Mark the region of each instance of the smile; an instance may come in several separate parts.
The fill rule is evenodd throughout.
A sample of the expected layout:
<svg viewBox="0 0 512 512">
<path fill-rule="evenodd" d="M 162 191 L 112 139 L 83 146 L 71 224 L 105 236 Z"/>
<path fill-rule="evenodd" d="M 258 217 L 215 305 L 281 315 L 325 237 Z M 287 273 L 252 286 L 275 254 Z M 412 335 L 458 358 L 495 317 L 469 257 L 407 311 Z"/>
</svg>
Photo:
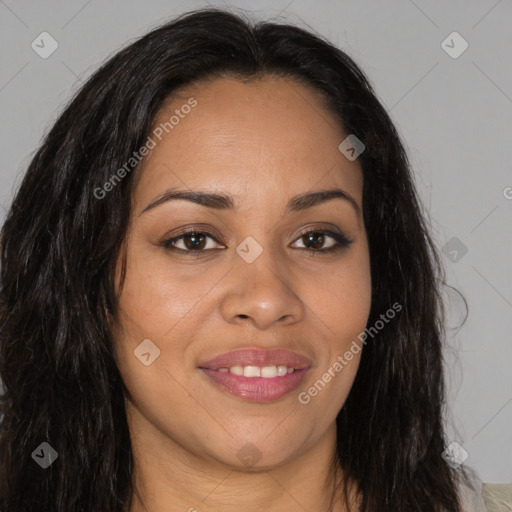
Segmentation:
<svg viewBox="0 0 512 512">
<path fill-rule="evenodd" d="M 290 393 L 300 385 L 311 367 L 311 360 L 303 355 L 283 349 L 266 350 L 247 348 L 226 353 L 204 362 L 199 365 L 199 369 L 208 377 L 208 381 L 213 384 L 215 388 L 252 402 L 269 402 L 274 401 Z"/>
<path fill-rule="evenodd" d="M 260 377 L 265 378 L 283 377 L 290 373 L 294 372 L 295 368 L 284 365 L 279 365 L 277 366 L 273 365 L 271 366 L 265 366 L 261 367 L 257 366 L 233 366 L 229 368 L 225 367 L 219 368 L 217 371 L 225 373 L 229 373 L 250 378 Z"/>
</svg>

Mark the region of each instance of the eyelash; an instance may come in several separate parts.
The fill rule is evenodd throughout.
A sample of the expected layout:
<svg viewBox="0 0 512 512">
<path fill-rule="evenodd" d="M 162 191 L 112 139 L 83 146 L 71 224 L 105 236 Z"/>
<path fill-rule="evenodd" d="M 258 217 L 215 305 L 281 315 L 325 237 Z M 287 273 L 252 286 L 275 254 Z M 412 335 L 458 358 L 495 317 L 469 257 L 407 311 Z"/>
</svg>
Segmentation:
<svg viewBox="0 0 512 512">
<path fill-rule="evenodd" d="M 328 230 L 311 230 L 311 229 L 301 233 L 296 241 L 311 233 L 317 234 L 326 235 L 334 239 L 336 243 L 331 247 L 324 249 L 298 248 L 310 252 L 313 257 L 315 253 L 328 254 L 336 253 L 349 246 L 354 241 L 347 238 L 344 234 L 335 232 Z M 207 249 L 197 250 L 176 248 L 173 244 L 189 235 L 205 235 L 213 240 L 217 243 L 220 243 L 212 234 L 206 231 L 200 231 L 191 229 L 191 230 L 186 231 L 175 237 L 165 240 L 162 244 L 165 248 L 174 251 L 179 251 L 189 256 L 199 256 L 204 255 L 207 251 L 211 251 L 213 249 Z"/>
</svg>

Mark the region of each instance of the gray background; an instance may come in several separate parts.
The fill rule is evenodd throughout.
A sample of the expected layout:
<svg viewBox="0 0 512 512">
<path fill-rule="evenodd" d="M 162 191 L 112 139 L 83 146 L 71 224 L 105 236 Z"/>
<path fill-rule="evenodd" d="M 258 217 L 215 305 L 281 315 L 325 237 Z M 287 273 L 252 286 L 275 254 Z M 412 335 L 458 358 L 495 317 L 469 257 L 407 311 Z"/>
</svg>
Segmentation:
<svg viewBox="0 0 512 512">
<path fill-rule="evenodd" d="M 406 142 L 421 198 L 430 215 L 434 236 L 441 249 L 450 241 L 444 260 L 448 282 L 461 290 L 469 304 L 469 317 L 462 329 L 456 329 L 464 315 L 463 303 L 453 291 L 445 294 L 450 301 L 449 334 L 446 362 L 449 373 L 449 436 L 470 454 L 465 463 L 474 468 L 485 482 L 512 482 L 512 274 L 511 269 L 512 221 L 512 65 L 512 2 L 506 0 L 440 1 L 403 0 L 389 1 L 295 0 L 236 1 L 230 4 L 250 11 L 256 18 L 275 18 L 313 28 L 349 53 L 366 72 Z M 74 0 L 65 2 L 0 0 L 1 67 L 0 84 L 1 139 L 0 220 L 2 224 L 13 192 L 42 137 L 70 97 L 97 66 L 118 49 L 169 18 L 193 8 L 207 6 L 206 1 L 122 1 Z M 48 31 L 60 46 L 51 56 L 43 60 L 30 46 L 42 31 Z M 440 45 L 454 30 L 460 33 L 470 46 L 457 58 L 450 57 Z M 453 51 L 461 48 L 458 41 L 447 40 Z M 209 5 L 226 5 L 218 1 Z"/>
</svg>

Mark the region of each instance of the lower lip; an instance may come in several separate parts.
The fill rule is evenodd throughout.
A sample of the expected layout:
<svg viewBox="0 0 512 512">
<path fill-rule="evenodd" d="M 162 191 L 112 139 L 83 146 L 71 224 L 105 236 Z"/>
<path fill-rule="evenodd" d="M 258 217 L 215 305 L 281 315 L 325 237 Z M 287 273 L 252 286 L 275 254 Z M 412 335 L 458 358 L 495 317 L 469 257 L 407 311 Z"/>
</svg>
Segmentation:
<svg viewBox="0 0 512 512">
<path fill-rule="evenodd" d="M 252 377 L 247 377 L 235 375 L 228 372 L 220 372 L 215 370 L 200 368 L 214 383 L 223 389 L 243 399 L 254 402 L 268 402 L 276 400 L 286 395 L 296 389 L 304 379 L 310 368 L 300 369 L 286 375 L 272 378 Z"/>
</svg>

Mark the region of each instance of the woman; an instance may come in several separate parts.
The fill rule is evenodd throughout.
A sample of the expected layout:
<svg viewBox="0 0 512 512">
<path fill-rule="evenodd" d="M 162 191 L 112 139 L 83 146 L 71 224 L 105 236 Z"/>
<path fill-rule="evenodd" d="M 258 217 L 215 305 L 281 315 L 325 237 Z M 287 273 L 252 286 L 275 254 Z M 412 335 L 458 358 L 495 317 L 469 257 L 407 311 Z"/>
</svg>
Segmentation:
<svg viewBox="0 0 512 512">
<path fill-rule="evenodd" d="M 391 121 L 362 72 L 348 56 L 319 37 L 294 26 L 250 22 L 231 13 L 211 9 L 189 13 L 149 33 L 114 56 L 90 78 L 56 122 L 32 162 L 11 207 L 1 235 L 1 374 L 4 386 L 0 435 L 0 511 L 100 511 L 186 510 L 442 511 L 468 510 L 460 495 L 470 482 L 464 467 L 445 462 L 446 440 L 442 423 L 444 396 L 442 365 L 443 312 L 439 289 L 444 276 L 413 185 L 406 154 Z"/>
</svg>

